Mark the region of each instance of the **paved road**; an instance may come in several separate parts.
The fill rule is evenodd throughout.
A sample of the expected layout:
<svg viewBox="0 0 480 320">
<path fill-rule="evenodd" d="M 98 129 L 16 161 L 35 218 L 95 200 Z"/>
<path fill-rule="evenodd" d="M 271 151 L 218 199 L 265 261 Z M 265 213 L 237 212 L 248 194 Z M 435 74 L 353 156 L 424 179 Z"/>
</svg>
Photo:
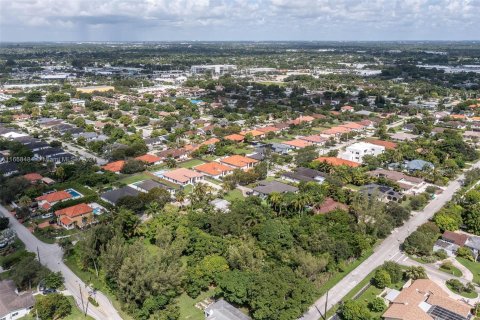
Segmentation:
<svg viewBox="0 0 480 320">
<path fill-rule="evenodd" d="M 16 220 L 5 207 L 0 205 L 0 214 L 10 218 L 10 227 L 15 230 L 20 240 L 24 242 L 27 250 L 35 253 L 39 252 L 39 258 L 41 263 L 49 269 L 55 272 L 61 272 L 65 279 L 65 287 L 71 294 L 82 311 L 82 296 L 84 305 L 86 306 L 88 295 L 86 284 L 71 271 L 63 262 L 63 256 L 62 249 L 56 244 L 47 244 L 40 241 L 25 227 Z M 95 298 L 99 304 L 99 308 L 89 304 L 88 309 L 88 314 L 98 320 L 120 320 L 122 319 L 107 297 L 100 292 L 97 291 Z"/>
<path fill-rule="evenodd" d="M 417 227 L 424 223 L 429 219 L 451 199 L 454 194 L 461 186 L 461 181 L 464 177 L 463 173 L 457 179 L 450 182 L 443 192 L 434 199 L 420 212 L 413 212 L 412 216 L 403 226 L 398 228 L 377 247 L 375 248 L 374 253 L 333 287 L 329 292 L 329 296 L 327 308 L 329 309 L 333 306 L 341 301 L 344 296 L 348 293 L 367 275 L 387 260 L 391 260 L 400 254 L 400 245 L 411 232 L 415 231 Z M 318 320 L 321 316 L 318 310 L 324 310 L 325 306 L 326 296 L 321 296 L 300 319 L 305 320 Z M 471 167 L 473 168 L 480 168 L 480 160 Z"/>
<path fill-rule="evenodd" d="M 84 149 L 78 147 L 70 143 L 69 143 L 62 141 L 62 147 L 68 151 L 72 151 L 79 154 L 83 159 L 94 159 L 98 165 L 103 165 L 107 163 L 108 162 L 107 160 L 96 155 Z M 48 138 L 46 139 L 49 143 L 50 142 L 55 139 Z"/>
</svg>

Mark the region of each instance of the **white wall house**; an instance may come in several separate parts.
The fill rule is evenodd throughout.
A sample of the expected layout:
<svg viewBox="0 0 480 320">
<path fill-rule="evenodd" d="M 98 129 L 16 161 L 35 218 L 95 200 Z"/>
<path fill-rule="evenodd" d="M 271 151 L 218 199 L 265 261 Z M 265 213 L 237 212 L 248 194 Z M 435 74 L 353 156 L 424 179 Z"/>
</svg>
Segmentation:
<svg viewBox="0 0 480 320">
<path fill-rule="evenodd" d="M 358 142 L 347 147 L 345 152 L 340 155 L 339 157 L 346 160 L 362 163 L 363 157 L 367 155 L 377 156 L 385 151 L 385 147 L 365 142 Z"/>
<path fill-rule="evenodd" d="M 0 282 L 0 320 L 15 320 L 23 317 L 27 315 L 30 311 L 34 304 L 34 300 L 33 296 L 30 292 L 18 293 L 14 283 L 12 280 L 4 280 Z"/>
</svg>

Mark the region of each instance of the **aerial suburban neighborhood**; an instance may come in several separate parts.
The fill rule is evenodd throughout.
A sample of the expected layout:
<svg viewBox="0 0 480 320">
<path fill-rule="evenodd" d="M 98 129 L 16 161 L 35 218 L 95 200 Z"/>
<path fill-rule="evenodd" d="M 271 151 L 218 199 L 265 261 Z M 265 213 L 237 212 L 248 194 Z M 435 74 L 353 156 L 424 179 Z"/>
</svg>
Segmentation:
<svg viewBox="0 0 480 320">
<path fill-rule="evenodd" d="M 269 42 L 107 42 L 1 42 L 0 47 L 0 320 L 34 319 L 245 320 L 333 319 L 348 320 L 468 320 L 480 317 L 480 44 L 476 42 L 313 42 L 301 41 Z"/>
</svg>

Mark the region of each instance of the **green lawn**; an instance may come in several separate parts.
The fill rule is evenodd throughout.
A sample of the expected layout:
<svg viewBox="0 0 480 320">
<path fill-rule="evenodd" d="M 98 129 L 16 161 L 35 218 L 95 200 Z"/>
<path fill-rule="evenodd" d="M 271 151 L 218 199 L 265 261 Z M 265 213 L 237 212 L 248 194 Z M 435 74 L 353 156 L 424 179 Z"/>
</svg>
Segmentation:
<svg viewBox="0 0 480 320">
<path fill-rule="evenodd" d="M 195 306 L 195 304 L 206 299 L 211 297 L 215 290 L 211 288 L 207 291 L 201 293 L 197 298 L 193 299 L 184 293 L 177 299 L 180 310 L 180 319 L 197 320 L 201 320 L 205 319 L 203 311 Z"/>
<path fill-rule="evenodd" d="M 127 177 L 121 179 L 119 182 L 126 184 L 130 184 L 144 180 L 151 179 L 151 175 L 150 177 L 146 172 L 140 172 L 142 173 L 137 173 L 132 175 L 126 176 Z"/>
<path fill-rule="evenodd" d="M 87 315 L 86 317 L 82 312 L 77 306 L 73 297 L 71 296 L 67 296 L 67 298 L 70 302 L 72 306 L 72 309 L 71 314 L 64 318 L 60 318 L 63 320 L 85 320 L 95 319 Z M 32 311 L 31 313 L 19 319 L 24 320 L 33 320 L 37 318 L 35 316 Z"/>
<path fill-rule="evenodd" d="M 447 288 L 453 292 L 466 298 L 472 299 L 477 297 L 479 295 L 475 292 L 469 292 L 471 293 L 465 292 L 459 292 L 453 289 L 450 285 L 446 284 Z"/>
<path fill-rule="evenodd" d="M 453 275 L 457 277 L 462 277 L 463 275 L 463 273 L 459 269 L 454 266 L 452 266 L 448 269 L 441 267 L 439 269 L 440 271 Z"/>
<path fill-rule="evenodd" d="M 222 185 L 222 181 L 221 181 L 217 179 L 211 178 L 213 177 L 206 176 L 205 179 L 206 180 L 214 184 L 218 185 Z"/>
<path fill-rule="evenodd" d="M 193 159 L 183 162 L 179 163 L 178 166 L 178 167 L 191 169 L 192 168 L 195 166 L 205 163 L 205 162 L 199 159 Z"/>
<path fill-rule="evenodd" d="M 354 191 L 359 191 L 361 187 L 360 186 L 356 186 L 352 184 L 348 184 L 346 185 L 345 186 L 345 187 Z"/>
<path fill-rule="evenodd" d="M 244 199 L 242 192 L 238 189 L 236 189 L 229 191 L 224 197 L 224 199 L 231 202 L 234 200 L 239 200 Z"/>
<path fill-rule="evenodd" d="M 473 282 L 477 284 L 480 284 L 480 263 L 471 261 L 464 258 L 456 257 L 457 261 L 459 262 L 472 272 L 473 276 Z"/>
<path fill-rule="evenodd" d="M 186 194 L 190 194 L 193 190 L 193 185 L 189 184 L 187 185 L 183 188 L 183 189 L 185 193 Z"/>
</svg>

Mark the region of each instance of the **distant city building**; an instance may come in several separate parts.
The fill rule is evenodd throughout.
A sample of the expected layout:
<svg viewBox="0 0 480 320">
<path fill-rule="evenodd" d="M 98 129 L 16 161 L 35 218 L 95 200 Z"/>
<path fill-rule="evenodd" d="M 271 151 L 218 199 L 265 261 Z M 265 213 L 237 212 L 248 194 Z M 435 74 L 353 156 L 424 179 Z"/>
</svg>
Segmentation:
<svg viewBox="0 0 480 320">
<path fill-rule="evenodd" d="M 195 65 L 191 66 L 191 72 L 195 74 L 200 74 L 208 72 L 210 72 L 217 75 L 222 75 L 226 73 L 232 72 L 237 70 L 237 67 L 234 65 L 229 65 L 226 64 L 222 65 Z"/>
</svg>

